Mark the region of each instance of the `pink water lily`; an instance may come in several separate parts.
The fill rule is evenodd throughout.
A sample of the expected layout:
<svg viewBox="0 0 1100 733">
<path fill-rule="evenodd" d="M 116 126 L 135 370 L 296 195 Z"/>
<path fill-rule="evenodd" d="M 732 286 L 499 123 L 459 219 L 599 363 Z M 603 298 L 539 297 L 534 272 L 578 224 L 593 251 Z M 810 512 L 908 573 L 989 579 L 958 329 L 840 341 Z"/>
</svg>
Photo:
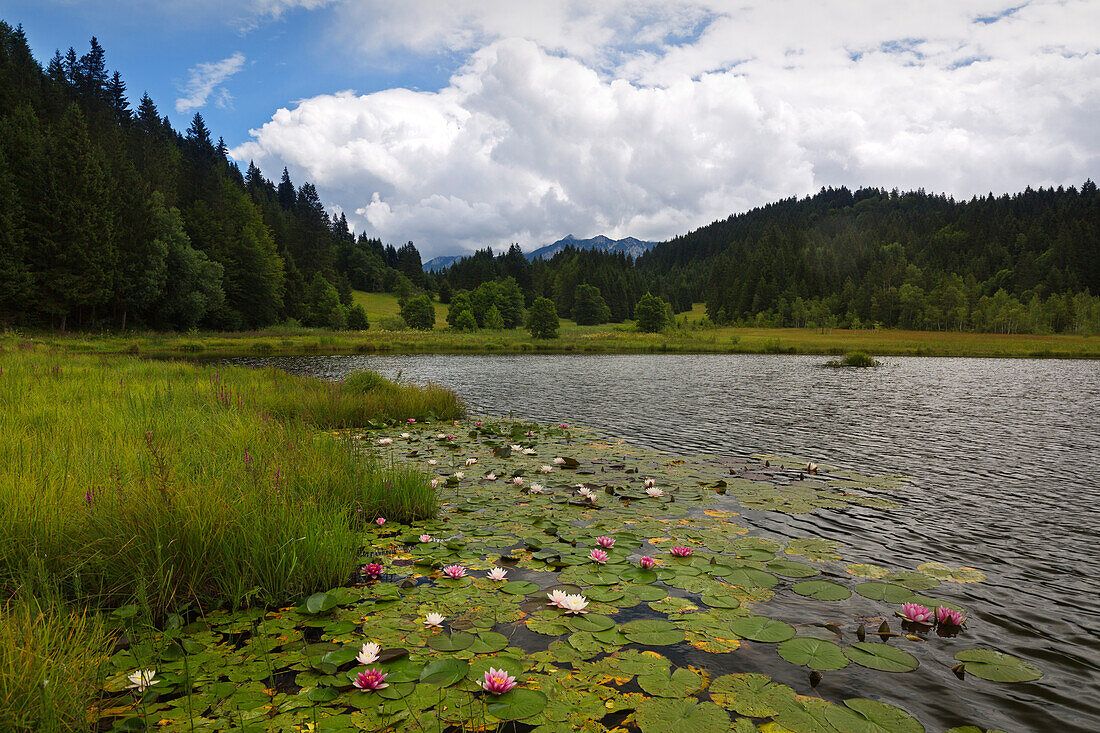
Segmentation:
<svg viewBox="0 0 1100 733">
<path fill-rule="evenodd" d="M 653 557 L 645 556 L 640 559 L 639 564 L 641 568 L 647 570 L 652 568 L 656 566 L 657 562 Z"/>
<path fill-rule="evenodd" d="M 434 539 L 432 535 L 428 534 L 421 534 L 418 539 L 422 543 L 428 543 L 433 542 Z"/>
<path fill-rule="evenodd" d="M 453 564 L 443 568 L 443 573 L 449 578 L 457 580 L 466 576 L 466 570 L 462 565 Z"/>
<path fill-rule="evenodd" d="M 383 672 L 378 668 L 371 668 L 364 672 L 357 674 L 353 682 L 353 686 L 360 690 L 371 691 L 382 689 L 389 686 L 384 681 L 388 674 Z"/>
<path fill-rule="evenodd" d="M 368 577 L 377 578 L 383 571 L 383 565 L 379 563 L 369 563 L 363 566 L 362 570 Z"/>
<path fill-rule="evenodd" d="M 596 538 L 596 543 L 601 547 L 608 549 L 612 548 L 614 546 L 615 542 L 614 538 L 607 536 L 601 536 Z"/>
<path fill-rule="evenodd" d="M 386 446 L 393 443 L 393 438 L 382 438 L 378 440 L 378 444 L 382 446 Z"/>
<path fill-rule="evenodd" d="M 474 424 L 474 425 L 479 427 L 483 425 L 482 421 L 476 421 Z"/>
<path fill-rule="evenodd" d="M 957 627 L 962 626 L 965 621 L 965 616 L 961 612 L 942 606 L 938 606 L 935 611 L 935 615 L 936 621 L 942 626 L 949 627 Z"/>
<path fill-rule="evenodd" d="M 409 424 L 413 424 L 416 423 L 416 419 L 414 418 L 408 418 L 407 421 Z"/>
<path fill-rule="evenodd" d="M 901 614 L 902 618 L 914 623 L 931 625 L 934 615 L 932 610 L 922 605 L 909 602 L 905 602 L 902 607 Z"/>
<path fill-rule="evenodd" d="M 592 549 L 589 556 L 591 560 L 599 564 L 607 563 L 608 555 L 605 551 L 599 549 Z"/>
<path fill-rule="evenodd" d="M 506 670 L 491 667 L 485 674 L 481 686 L 488 692 L 495 695 L 499 695 L 507 692 L 515 688 L 517 684 L 515 678 L 508 674 Z"/>
<path fill-rule="evenodd" d="M 381 526 L 385 524 L 387 520 L 383 517 L 377 517 L 375 521 L 377 525 Z"/>
<path fill-rule="evenodd" d="M 670 554 L 676 557 L 687 557 L 692 555 L 693 551 L 691 548 L 682 546 L 675 546 L 670 549 Z"/>
</svg>

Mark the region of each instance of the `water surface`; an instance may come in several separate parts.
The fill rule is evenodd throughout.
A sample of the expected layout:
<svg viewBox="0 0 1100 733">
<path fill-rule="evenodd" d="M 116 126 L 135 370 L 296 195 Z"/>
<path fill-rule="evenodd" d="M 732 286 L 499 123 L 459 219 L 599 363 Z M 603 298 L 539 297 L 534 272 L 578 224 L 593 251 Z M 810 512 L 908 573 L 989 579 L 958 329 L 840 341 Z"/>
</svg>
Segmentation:
<svg viewBox="0 0 1100 733">
<path fill-rule="evenodd" d="M 703 452 L 735 457 L 759 453 L 795 456 L 866 473 L 900 473 L 914 480 L 893 495 L 903 507 L 887 511 L 853 508 L 797 515 L 747 511 L 747 523 L 766 533 L 791 537 L 818 536 L 841 541 L 846 562 L 872 562 L 893 569 L 910 569 L 928 560 L 982 569 L 989 577 L 984 583 L 951 587 L 950 598 L 972 613 L 965 641 L 1015 654 L 1041 668 L 1047 676 L 1035 683 L 999 686 L 972 678 L 944 687 L 946 669 L 922 669 L 907 675 L 867 675 L 863 689 L 856 670 L 844 677 L 843 689 L 818 689 L 827 698 L 883 695 L 917 715 L 932 730 L 957 724 L 960 708 L 973 721 L 1007 730 L 1100 730 L 1100 517 L 1096 471 L 1100 458 L 1100 363 L 1085 361 L 891 357 L 886 368 L 867 370 L 826 369 L 823 357 L 748 355 L 537 355 L 491 356 L 442 355 L 253 357 L 232 361 L 273 366 L 335 380 L 367 367 L 416 381 L 434 381 L 455 389 L 476 413 L 582 424 L 638 444 L 684 454 Z M 747 672 L 755 662 L 786 684 L 773 660 L 745 660 Z M 886 676 L 890 688 L 877 690 Z"/>
</svg>

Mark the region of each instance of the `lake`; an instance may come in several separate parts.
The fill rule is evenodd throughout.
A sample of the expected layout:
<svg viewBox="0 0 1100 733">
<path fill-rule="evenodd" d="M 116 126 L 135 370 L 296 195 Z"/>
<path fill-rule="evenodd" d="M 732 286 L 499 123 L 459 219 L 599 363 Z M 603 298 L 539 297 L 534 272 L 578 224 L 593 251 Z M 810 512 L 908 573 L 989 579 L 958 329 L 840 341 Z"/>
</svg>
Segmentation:
<svg viewBox="0 0 1100 733">
<path fill-rule="evenodd" d="M 1100 364 L 1088 361 L 915 358 L 888 357 L 882 369 L 831 369 L 822 367 L 825 357 L 746 355 L 550 355 L 526 356 L 409 355 L 405 356 L 312 356 L 232 359 L 233 363 L 273 365 L 294 373 L 336 379 L 367 367 L 419 382 L 434 381 L 455 389 L 476 413 L 581 424 L 637 444 L 683 454 L 794 456 L 869 474 L 898 473 L 913 479 L 892 495 L 903 507 L 887 511 L 852 507 L 798 515 L 745 511 L 746 522 L 765 533 L 790 537 L 818 536 L 841 541 L 846 559 L 905 570 L 929 559 L 985 571 L 987 582 L 959 586 L 952 598 L 970 611 L 966 641 L 1016 655 L 1043 669 L 1046 677 L 1035 683 L 995 686 L 967 681 L 944 688 L 944 669 L 891 676 L 889 688 L 874 689 L 881 677 L 846 674 L 832 691 L 824 685 L 817 691 L 829 698 L 882 695 L 908 708 L 931 728 L 966 707 L 980 723 L 1009 730 L 1100 730 L 1100 572 L 1097 467 L 1100 462 Z"/>
</svg>

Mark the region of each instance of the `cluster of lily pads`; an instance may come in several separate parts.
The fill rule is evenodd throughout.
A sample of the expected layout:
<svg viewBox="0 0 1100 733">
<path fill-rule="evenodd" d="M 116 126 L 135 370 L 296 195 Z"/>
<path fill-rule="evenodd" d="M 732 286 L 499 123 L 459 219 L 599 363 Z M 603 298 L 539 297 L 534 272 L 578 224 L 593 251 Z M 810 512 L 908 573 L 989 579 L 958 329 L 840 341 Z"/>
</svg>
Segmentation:
<svg viewBox="0 0 1100 733">
<path fill-rule="evenodd" d="M 838 542 L 812 537 L 784 541 L 754 533 L 743 511 L 805 512 L 853 505 L 886 508 L 899 478 L 862 476 L 775 457 L 683 459 L 645 450 L 570 427 L 501 421 L 422 426 L 411 421 L 401 432 L 361 435 L 360 446 L 428 470 L 442 497 L 440 516 L 413 527 L 380 520 L 366 537 L 360 569 L 346 586 L 312 595 L 296 608 L 207 613 L 196 619 L 176 618 L 157 631 L 128 628 L 129 647 L 114 654 L 102 716 L 125 728 L 149 725 L 163 730 L 495 730 L 498 726 L 548 733 L 582 730 L 699 731 L 924 731 L 924 726 L 903 708 L 870 699 L 827 700 L 812 693 L 824 676 L 854 666 L 892 675 L 916 670 L 933 646 L 966 640 L 967 611 L 938 592 L 941 586 L 982 581 L 981 571 L 931 562 L 903 572 L 864 563 L 843 564 Z M 954 653 L 954 673 L 1002 683 L 1039 679 L 1041 671 L 997 650 L 965 648 Z M 743 646 L 774 647 L 775 662 L 805 669 L 802 691 L 755 672 L 724 672 Z"/>
</svg>

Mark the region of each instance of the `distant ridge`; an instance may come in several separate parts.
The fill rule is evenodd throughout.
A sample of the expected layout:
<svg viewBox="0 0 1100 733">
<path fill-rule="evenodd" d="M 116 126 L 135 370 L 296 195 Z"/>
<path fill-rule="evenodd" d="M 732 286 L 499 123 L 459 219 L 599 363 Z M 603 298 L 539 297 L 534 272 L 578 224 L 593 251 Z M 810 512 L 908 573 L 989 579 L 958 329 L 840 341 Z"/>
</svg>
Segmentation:
<svg viewBox="0 0 1100 733">
<path fill-rule="evenodd" d="M 613 240 L 608 237 L 601 235 L 587 239 L 578 239 L 571 234 L 557 241 L 526 254 L 527 258 L 532 261 L 538 259 L 548 259 L 569 246 L 578 249 L 591 249 L 605 252 L 624 253 L 636 258 L 657 244 L 656 242 L 639 240 L 633 237 L 629 237 L 618 240 Z"/>
<path fill-rule="evenodd" d="M 424 271 L 435 273 L 446 269 L 457 260 L 461 259 L 464 255 L 456 256 L 439 256 L 431 259 L 424 263 L 422 267 Z"/>
</svg>

